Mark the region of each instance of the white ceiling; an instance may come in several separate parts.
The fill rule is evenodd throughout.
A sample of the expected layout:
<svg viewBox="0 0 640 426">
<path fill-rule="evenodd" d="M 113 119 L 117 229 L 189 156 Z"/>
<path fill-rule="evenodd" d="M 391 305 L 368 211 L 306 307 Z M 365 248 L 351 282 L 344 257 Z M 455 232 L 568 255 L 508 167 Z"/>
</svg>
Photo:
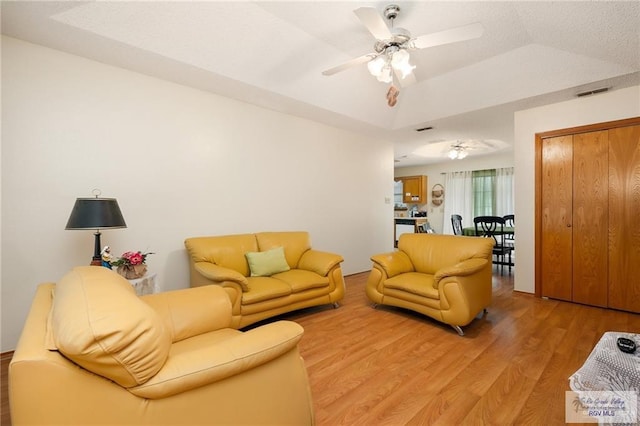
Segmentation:
<svg viewBox="0 0 640 426">
<path fill-rule="evenodd" d="M 572 98 L 579 92 L 607 86 L 613 89 L 640 84 L 640 1 L 546 2 L 445 1 L 395 2 L 402 10 L 394 25 L 405 28 L 417 36 L 478 22 L 485 28 L 482 38 L 411 52 L 417 83 L 401 90 L 397 105 L 391 109 L 386 102 L 387 87 L 370 75 L 363 64 L 332 76 L 322 76 L 322 71 L 373 51 L 374 39 L 352 11 L 367 5 L 382 11 L 388 2 L 284 1 L 215 1 L 129 2 L 1 1 L 3 34 L 292 114 L 393 141 L 398 167 L 441 161 L 453 141 L 480 141 L 471 156 L 513 149 L 513 111 Z M 415 132 L 424 126 L 434 126 L 434 130 Z"/>
</svg>

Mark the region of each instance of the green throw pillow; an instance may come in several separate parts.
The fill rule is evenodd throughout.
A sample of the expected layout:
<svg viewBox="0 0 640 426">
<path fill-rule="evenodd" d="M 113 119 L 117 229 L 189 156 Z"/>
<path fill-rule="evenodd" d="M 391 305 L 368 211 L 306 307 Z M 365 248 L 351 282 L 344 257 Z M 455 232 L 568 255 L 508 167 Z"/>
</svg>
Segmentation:
<svg viewBox="0 0 640 426">
<path fill-rule="evenodd" d="M 291 270 L 286 260 L 283 247 L 278 247 L 276 248 L 262 252 L 249 252 L 245 254 L 248 261 L 251 273 L 251 276 L 270 276 L 277 273 Z"/>
</svg>

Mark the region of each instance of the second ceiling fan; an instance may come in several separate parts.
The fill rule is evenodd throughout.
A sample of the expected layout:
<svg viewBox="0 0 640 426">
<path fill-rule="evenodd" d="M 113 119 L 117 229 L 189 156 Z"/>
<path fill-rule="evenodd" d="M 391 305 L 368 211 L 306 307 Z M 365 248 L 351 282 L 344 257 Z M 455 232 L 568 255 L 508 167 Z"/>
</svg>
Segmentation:
<svg viewBox="0 0 640 426">
<path fill-rule="evenodd" d="M 392 25 L 388 26 L 383 18 L 375 8 L 367 7 L 359 8 L 353 11 L 363 24 L 376 39 L 374 46 L 374 52 L 363 55 L 345 63 L 324 71 L 323 75 L 332 75 L 363 63 L 368 63 L 369 72 L 382 82 L 387 83 L 393 83 L 393 73 L 402 87 L 415 83 L 415 77 L 413 73 L 414 66 L 409 63 L 410 58 L 409 50 L 422 49 L 481 37 L 484 30 L 480 22 L 447 30 L 420 36 L 414 38 L 407 29 L 393 27 L 393 21 L 398 15 L 401 8 L 397 5 L 391 4 L 384 9 L 383 15 Z"/>
</svg>

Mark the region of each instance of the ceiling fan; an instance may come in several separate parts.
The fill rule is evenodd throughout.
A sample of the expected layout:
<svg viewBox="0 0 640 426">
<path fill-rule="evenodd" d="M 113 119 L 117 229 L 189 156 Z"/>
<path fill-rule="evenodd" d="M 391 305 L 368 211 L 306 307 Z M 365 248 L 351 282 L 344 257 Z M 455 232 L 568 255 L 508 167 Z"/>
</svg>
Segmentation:
<svg viewBox="0 0 640 426">
<path fill-rule="evenodd" d="M 463 141 L 459 140 L 452 144 L 450 146 L 447 150 L 447 156 L 451 159 L 464 159 L 468 155 L 470 151 L 476 150 L 484 152 L 489 152 L 498 150 L 500 145 L 499 141 L 484 140 L 471 139 Z"/>
<path fill-rule="evenodd" d="M 468 151 L 471 147 L 462 143 L 459 141 L 449 147 L 451 148 L 448 151 L 447 156 L 451 159 L 463 159 L 467 157 Z"/>
<path fill-rule="evenodd" d="M 374 46 L 374 52 L 363 55 L 345 63 L 324 71 L 323 75 L 329 76 L 363 63 L 368 63 L 369 72 L 382 82 L 387 83 L 392 83 L 394 73 L 402 88 L 415 83 L 414 66 L 409 63 L 410 56 L 408 51 L 427 48 L 477 38 L 481 36 L 484 30 L 480 22 L 439 32 L 424 35 L 414 38 L 407 29 L 393 27 L 393 22 L 400 12 L 400 6 L 393 4 L 386 6 L 383 12 L 384 17 L 391 23 L 390 28 L 375 8 L 369 7 L 362 7 L 353 11 L 369 31 L 376 39 Z"/>
</svg>

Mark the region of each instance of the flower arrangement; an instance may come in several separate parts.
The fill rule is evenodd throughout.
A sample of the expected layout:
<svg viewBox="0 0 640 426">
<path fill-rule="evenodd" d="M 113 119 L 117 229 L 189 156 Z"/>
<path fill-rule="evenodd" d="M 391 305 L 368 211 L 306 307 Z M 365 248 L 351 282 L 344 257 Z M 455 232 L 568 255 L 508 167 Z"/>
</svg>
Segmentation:
<svg viewBox="0 0 640 426">
<path fill-rule="evenodd" d="M 146 253 L 129 251 L 124 253 L 120 257 L 113 261 L 110 261 L 110 264 L 117 267 L 117 272 L 121 275 L 128 279 L 135 279 L 144 276 L 147 270 L 146 260 L 147 256 L 154 253 L 148 252 Z"/>
<path fill-rule="evenodd" d="M 136 265 L 145 264 L 147 256 L 155 253 L 143 253 L 139 251 L 135 252 L 129 251 L 122 254 L 120 258 L 110 262 L 112 266 L 129 265 Z"/>
</svg>

